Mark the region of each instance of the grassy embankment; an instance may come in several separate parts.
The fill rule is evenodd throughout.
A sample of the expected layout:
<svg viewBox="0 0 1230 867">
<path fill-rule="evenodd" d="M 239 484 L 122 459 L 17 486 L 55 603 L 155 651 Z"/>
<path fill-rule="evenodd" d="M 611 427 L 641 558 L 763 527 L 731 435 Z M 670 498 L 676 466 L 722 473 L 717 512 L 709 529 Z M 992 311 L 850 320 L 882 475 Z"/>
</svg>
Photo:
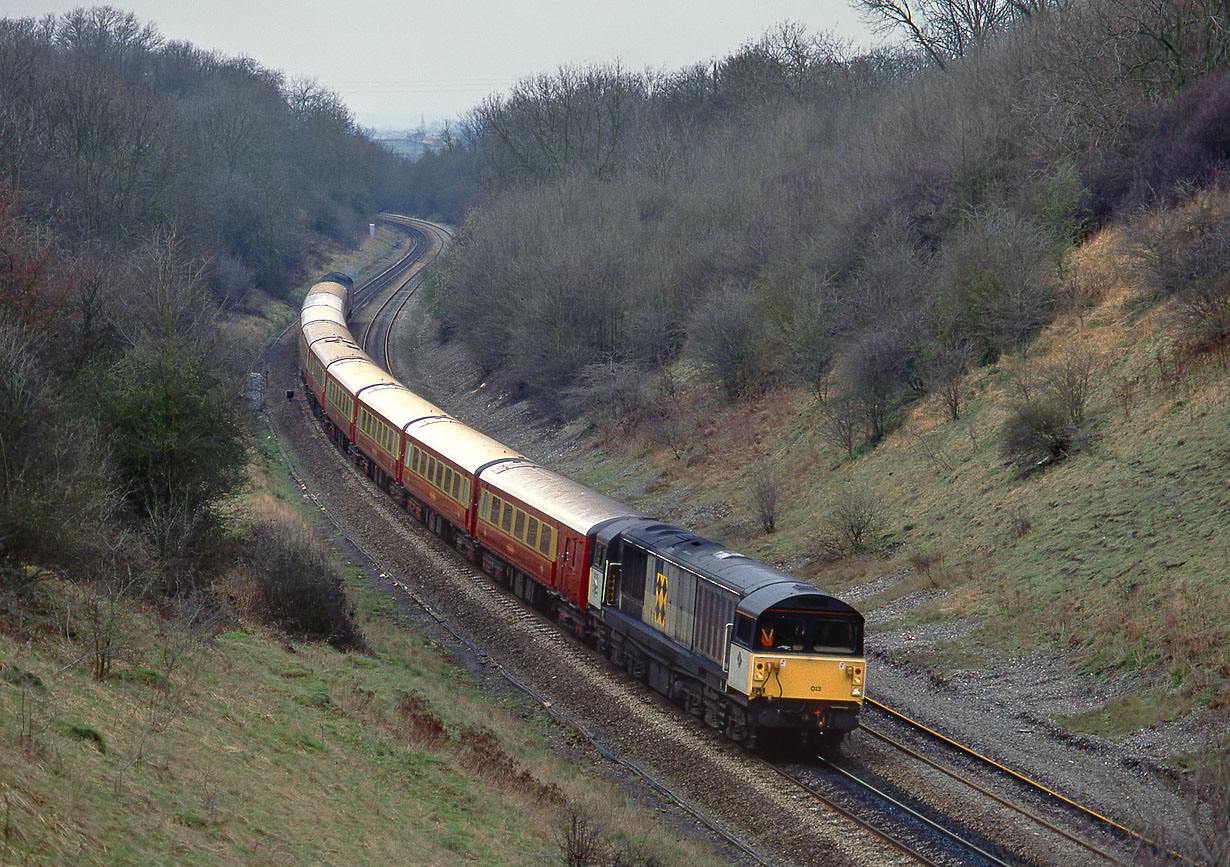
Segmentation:
<svg viewBox="0 0 1230 867">
<path fill-rule="evenodd" d="M 818 404 L 803 390 L 776 393 L 731 407 L 697 385 L 691 386 L 693 428 L 677 438 L 690 443 L 684 458 L 646 437 L 606 437 L 600 444 L 603 457 L 583 456 L 568 471 L 607 491 L 627 490 L 630 480 L 618 468 L 635 466 L 633 485 L 653 493 L 688 490 L 691 506 L 717 500 L 731 512 L 701 529 L 768 562 L 778 561 L 836 591 L 913 565 L 910 576 L 860 606 L 867 611 L 919 590 L 942 587 L 947 593 L 891 624 L 893 629 L 924 621 L 973 618 L 976 630 L 960 643 L 927 647 L 907 655 L 910 661 L 940 673 L 987 665 L 1029 649 L 1061 654 L 1082 674 L 1141 676 L 1146 690 L 1065 725 L 1112 736 L 1191 712 L 1226 713 L 1230 703 L 1230 428 L 1230 363 L 1225 353 L 1186 354 L 1179 348 L 1181 328 L 1173 301 L 1157 301 L 1117 253 L 1118 231 L 1111 228 L 1073 253 L 1067 267 L 1068 286 L 1094 287 L 1092 305 L 1057 318 L 1030 348 L 1028 357 L 1007 357 L 970 373 L 960 419 L 952 422 L 936 398 L 910 404 L 902 424 L 879 445 L 857 448 L 853 460 L 825 438 Z M 1021 376 L 1039 386 L 1053 367 L 1080 350 L 1094 353 L 1083 450 L 1044 469 L 1023 473 L 1000 455 L 1000 434 Z M 837 559 L 821 555 L 833 533 L 831 511 L 851 488 L 870 493 L 875 515 L 876 551 Z M 776 533 L 762 533 L 752 499 L 752 484 L 768 471 L 780 486 Z"/>
<path fill-rule="evenodd" d="M 339 863 L 354 864 L 549 863 L 562 858 L 561 840 L 570 812 L 589 816 L 581 825 L 632 862 L 654 856 L 664 863 L 712 862 L 714 855 L 675 838 L 617 786 L 559 756 L 554 746 L 566 739 L 558 727 L 517 697 L 484 688 L 452 663 L 446 650 L 398 625 L 389 600 L 368 586 L 352 567 L 347 581 L 370 652 L 341 653 L 324 644 L 295 641 L 257 620 L 231 616 L 216 636 L 184 630 L 135 598 L 101 596 L 87 588 L 49 580 L 29 604 L 40 608 L 52 626 L 44 631 L 0 630 L 0 863 Z M 249 488 L 232 505 L 235 530 L 254 520 L 309 527 L 320 518 L 304 505 L 272 441 L 257 433 Z M 294 315 L 285 305 L 273 305 L 258 321 L 230 322 L 232 334 L 267 335 Z M 106 630 L 111 673 L 101 681 L 93 675 L 98 630 Z M 246 583 L 238 573 L 225 582 L 241 611 Z M 354 259 L 329 266 L 343 269 L 360 264 Z"/>
</svg>

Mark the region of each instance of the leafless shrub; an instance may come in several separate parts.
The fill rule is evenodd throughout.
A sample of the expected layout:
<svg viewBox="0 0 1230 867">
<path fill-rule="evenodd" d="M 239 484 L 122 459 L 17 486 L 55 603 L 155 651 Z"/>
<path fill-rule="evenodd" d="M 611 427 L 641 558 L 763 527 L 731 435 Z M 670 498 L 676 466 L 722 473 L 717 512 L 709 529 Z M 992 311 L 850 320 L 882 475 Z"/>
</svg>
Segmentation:
<svg viewBox="0 0 1230 867">
<path fill-rule="evenodd" d="M 722 386 L 728 397 L 734 398 L 754 393 L 763 386 L 765 372 L 762 353 L 762 328 L 757 314 L 745 290 L 733 284 L 729 284 L 700 306 L 687 331 L 691 335 L 690 350 L 697 360 Z"/>
<path fill-rule="evenodd" d="M 282 627 L 293 634 L 326 641 L 340 649 L 361 649 L 364 645 L 363 635 L 354 621 L 353 612 L 344 589 L 342 577 L 334 566 L 329 552 L 308 527 L 262 521 L 254 528 L 246 559 L 250 573 L 260 589 L 267 615 Z"/>
<path fill-rule="evenodd" d="M 1069 424 L 1079 428 L 1086 421 L 1086 408 L 1097 367 L 1097 355 L 1092 349 L 1078 344 L 1067 351 L 1049 371 L 1044 387 L 1053 400 L 1063 409 Z"/>
<path fill-rule="evenodd" d="M 83 647 L 81 659 L 90 659 L 94 678 L 102 682 L 110 676 L 113 664 L 117 657 L 130 646 L 134 638 L 134 595 L 141 585 L 139 577 L 130 572 L 123 578 L 104 576 L 95 580 L 78 582 L 76 598 L 67 599 L 67 630 L 78 635 Z"/>
<path fill-rule="evenodd" d="M 955 468 L 944 448 L 940 437 L 933 433 L 930 432 L 914 436 L 915 453 L 928 461 L 937 474 L 941 476 L 955 472 Z"/>
<path fill-rule="evenodd" d="M 1027 363 L 1015 369 L 1013 374 L 1017 395 L 1001 433 L 1001 455 L 1022 468 L 1039 467 L 1067 457 L 1088 444 L 1090 434 L 1087 428 L 1087 404 L 1096 370 L 1096 356 L 1092 350 L 1078 346 L 1065 353 L 1059 360 L 1040 374 L 1034 373 L 1036 367 Z"/>
<path fill-rule="evenodd" d="M 1187 323 L 1190 337 L 1213 344 L 1230 339 L 1230 207 L 1226 201 L 1230 191 L 1223 186 L 1197 194 L 1179 211 L 1160 211 L 1136 222 L 1126 236 L 1127 251 L 1160 296 L 1174 298 Z"/>
<path fill-rule="evenodd" d="M 16 719 L 18 726 L 18 745 L 29 754 L 41 753 L 40 737 L 55 723 L 57 706 L 42 679 L 30 672 L 26 672 L 15 666 L 0 669 L 3 679 L 19 689 L 20 695 Z"/>
<path fill-rule="evenodd" d="M 1230 751 L 1225 743 L 1220 744 L 1210 741 L 1196 757 L 1196 769 L 1182 784 L 1177 816 L 1167 815 L 1165 820 L 1156 815 L 1141 816 L 1144 835 L 1152 844 L 1142 843 L 1137 853 L 1138 863 L 1149 865 L 1168 865 L 1177 862 L 1176 853 L 1181 854 L 1187 862 L 1218 867 L 1230 867 Z"/>
<path fill-rule="evenodd" d="M 563 391 L 564 405 L 577 416 L 588 411 L 615 428 L 626 427 L 638 419 L 647 402 L 647 391 L 644 374 L 640 367 L 631 363 L 610 359 L 590 364 L 581 369 L 574 384 Z"/>
<path fill-rule="evenodd" d="M 759 521 L 765 533 L 770 534 L 775 532 L 776 517 L 778 507 L 779 485 L 773 472 L 767 467 L 762 467 L 755 470 L 751 486 L 751 496 Z"/>
<path fill-rule="evenodd" d="M 1135 403 L 1136 397 L 1141 385 L 1141 376 L 1121 376 L 1117 382 L 1111 387 L 1116 401 L 1120 406 L 1123 412 L 1125 421 L 1130 419 L 1131 410 Z"/>
<path fill-rule="evenodd" d="M 168 679 L 186 663 L 196 658 L 202 649 L 208 647 L 216 636 L 226 618 L 226 612 L 210 594 L 202 592 L 191 595 L 179 595 L 170 601 L 169 618 L 160 619 L 158 626 L 158 654 L 161 673 Z"/>
<path fill-rule="evenodd" d="M 1051 312 L 1056 284 L 1057 270 L 1053 242 L 1043 228 L 1022 214 L 1003 208 L 991 208 L 971 215 L 964 231 L 944 246 L 936 273 L 938 296 L 932 315 L 936 328 L 951 341 L 968 341 L 972 358 L 989 360 L 1001 354 L 1025 346 Z"/>
<path fill-rule="evenodd" d="M 604 827 L 597 822 L 582 808 L 571 806 L 564 812 L 562 819 L 562 827 L 559 833 L 559 844 L 567 867 L 588 867 L 597 863 L 597 857 L 604 848 Z"/>
<path fill-rule="evenodd" d="M 819 430 L 822 438 L 832 445 L 845 451 L 850 459 L 854 459 L 854 448 L 860 438 L 864 413 L 860 404 L 847 397 L 828 399 L 819 409 Z"/>
<path fill-rule="evenodd" d="M 981 432 L 981 428 L 976 419 L 968 416 L 959 422 L 958 427 L 966 436 L 970 442 L 972 450 L 975 453 L 979 451 L 979 436 Z"/>
<path fill-rule="evenodd" d="M 681 460 L 692 450 L 693 442 L 688 435 L 691 426 L 681 391 L 670 365 L 666 365 L 661 372 L 656 390 L 655 411 L 649 419 L 649 432 L 652 439 L 666 445 L 671 451 L 676 460 Z"/>
<path fill-rule="evenodd" d="M 1075 430 L 1068 422 L 1064 408 L 1051 399 L 1037 399 L 1032 401 L 1020 401 L 1013 405 L 1001 431 L 1001 455 L 1021 468 L 1038 467 L 1068 457 L 1074 447 Z"/>
<path fill-rule="evenodd" d="M 905 334 L 895 329 L 884 329 L 865 334 L 853 346 L 846 361 L 852 396 L 861 404 L 869 438 L 878 443 L 889 431 L 903 391 L 911 373 L 913 360 Z"/>
<path fill-rule="evenodd" d="M 824 534 L 821 540 L 821 547 L 829 554 L 839 557 L 865 552 L 875 545 L 883 517 L 883 501 L 880 495 L 852 482 L 844 486 L 833 496 L 824 519 Z"/>
<path fill-rule="evenodd" d="M 793 312 L 789 338 L 789 354 L 798 377 L 810 387 L 817 400 L 824 402 L 831 391 L 833 376 L 833 363 L 836 346 L 833 321 L 837 308 L 836 288 L 827 282 L 816 286 L 806 286 Z"/>
<path fill-rule="evenodd" d="M 1067 278 L 1063 284 L 1061 292 L 1064 304 L 1068 311 L 1077 314 L 1082 324 L 1086 312 L 1105 299 L 1111 287 L 1111 278 L 1106 269 L 1095 267 L 1087 267 L 1067 272 Z"/>
<path fill-rule="evenodd" d="M 661 867 L 663 862 L 655 855 L 647 851 L 641 840 L 621 840 L 609 832 L 605 823 L 594 818 L 591 811 L 584 806 L 568 805 L 562 813 L 557 838 L 563 861 L 569 867 Z"/>
<path fill-rule="evenodd" d="M 939 587 L 939 582 L 933 574 L 933 570 L 945 561 L 945 552 L 936 550 L 929 550 L 912 553 L 907 560 L 915 573 L 924 576 L 934 589 Z"/>
</svg>

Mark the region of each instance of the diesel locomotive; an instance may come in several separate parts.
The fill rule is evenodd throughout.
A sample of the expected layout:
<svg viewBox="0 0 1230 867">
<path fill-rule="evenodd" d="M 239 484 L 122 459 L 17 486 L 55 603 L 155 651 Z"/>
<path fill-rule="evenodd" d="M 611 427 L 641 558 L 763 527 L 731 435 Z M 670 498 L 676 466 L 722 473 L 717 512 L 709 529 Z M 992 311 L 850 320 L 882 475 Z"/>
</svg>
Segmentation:
<svg viewBox="0 0 1230 867">
<path fill-rule="evenodd" d="M 681 528 L 665 524 L 560 475 L 466 425 L 403 386 L 364 354 L 347 329 L 353 281 L 334 271 L 311 288 L 303 302 L 299 331 L 300 370 L 313 406 L 333 439 L 367 475 L 410 513 L 491 578 L 548 615 L 613 663 L 748 747 L 796 741 L 830 747 L 856 726 L 864 694 L 863 618 L 853 607 L 809 584 Z"/>
</svg>

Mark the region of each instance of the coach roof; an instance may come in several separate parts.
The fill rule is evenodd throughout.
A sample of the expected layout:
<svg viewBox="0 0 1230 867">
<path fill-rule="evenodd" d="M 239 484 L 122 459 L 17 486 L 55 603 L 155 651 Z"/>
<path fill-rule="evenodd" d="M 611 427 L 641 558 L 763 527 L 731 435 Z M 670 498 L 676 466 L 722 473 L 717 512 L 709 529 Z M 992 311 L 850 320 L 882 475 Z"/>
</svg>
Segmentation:
<svg viewBox="0 0 1230 867">
<path fill-rule="evenodd" d="M 459 467 L 470 475 L 474 475 L 483 467 L 494 461 L 516 460 L 529 461 L 523 455 L 453 418 L 445 416 L 425 419 L 409 425 L 406 431 L 410 437 Z"/>
<path fill-rule="evenodd" d="M 588 535 L 595 526 L 615 518 L 639 514 L 627 506 L 532 462 L 495 464 L 481 474 L 482 481 L 531 507 L 551 516 L 580 533 Z"/>
</svg>

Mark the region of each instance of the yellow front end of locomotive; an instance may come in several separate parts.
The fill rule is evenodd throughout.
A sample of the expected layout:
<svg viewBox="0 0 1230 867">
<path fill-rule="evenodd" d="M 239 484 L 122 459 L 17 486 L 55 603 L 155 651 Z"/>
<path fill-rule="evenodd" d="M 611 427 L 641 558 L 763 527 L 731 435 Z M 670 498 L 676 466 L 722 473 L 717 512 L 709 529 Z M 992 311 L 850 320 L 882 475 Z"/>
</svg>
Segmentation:
<svg viewBox="0 0 1230 867">
<path fill-rule="evenodd" d="M 865 662 L 861 659 L 783 655 L 768 655 L 754 654 L 751 658 L 748 673 L 747 695 L 751 698 L 820 700 L 863 703 Z"/>
</svg>

